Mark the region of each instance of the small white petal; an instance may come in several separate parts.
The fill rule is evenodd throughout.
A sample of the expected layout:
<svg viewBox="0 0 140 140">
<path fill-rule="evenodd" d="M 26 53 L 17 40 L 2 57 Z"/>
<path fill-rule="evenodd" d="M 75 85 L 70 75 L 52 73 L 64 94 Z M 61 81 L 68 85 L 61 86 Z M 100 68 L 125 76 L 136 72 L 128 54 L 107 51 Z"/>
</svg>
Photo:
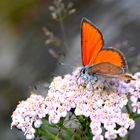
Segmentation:
<svg viewBox="0 0 140 140">
<path fill-rule="evenodd" d="M 115 130 L 111 130 L 113 131 L 107 131 L 105 134 L 105 138 L 110 139 L 108 140 L 112 139 L 116 139 L 117 137 L 117 131 Z"/>
<path fill-rule="evenodd" d="M 35 136 L 31 134 L 27 134 L 26 137 L 26 139 L 30 139 L 28 140 L 33 139 L 34 139 Z"/>
<path fill-rule="evenodd" d="M 61 114 L 62 117 L 66 117 L 67 113 L 67 111 L 63 111 Z"/>
<path fill-rule="evenodd" d="M 126 128 L 122 127 L 118 129 L 117 133 L 118 133 L 120 137 L 125 137 L 123 136 L 127 135 L 127 133 L 128 133 Z"/>
<path fill-rule="evenodd" d="M 135 125 L 135 121 L 133 120 L 132 119 L 129 123 L 130 127 L 129 126 L 130 131 L 132 129 L 134 129 Z"/>
<path fill-rule="evenodd" d="M 101 135 L 95 135 L 94 137 L 93 135 L 93 140 L 104 140 L 103 136 Z"/>
<path fill-rule="evenodd" d="M 137 109 L 137 113 L 140 114 L 140 109 Z"/>
<path fill-rule="evenodd" d="M 87 117 L 89 117 L 91 113 L 90 111 L 86 111 L 85 113 L 84 111 L 84 115 Z"/>
<path fill-rule="evenodd" d="M 35 128 L 39 128 L 41 126 L 42 122 L 42 121 L 43 120 L 39 119 L 37 120 L 36 120 L 34 124 Z"/>
<path fill-rule="evenodd" d="M 136 103 L 137 102 L 137 98 L 135 96 L 131 96 L 130 99 L 133 103 Z"/>
<path fill-rule="evenodd" d="M 136 107 L 133 107 L 132 111 L 135 112 L 137 111 Z"/>
<path fill-rule="evenodd" d="M 82 114 L 81 110 L 77 109 L 75 109 L 75 115 L 79 116 L 80 115 Z"/>
</svg>

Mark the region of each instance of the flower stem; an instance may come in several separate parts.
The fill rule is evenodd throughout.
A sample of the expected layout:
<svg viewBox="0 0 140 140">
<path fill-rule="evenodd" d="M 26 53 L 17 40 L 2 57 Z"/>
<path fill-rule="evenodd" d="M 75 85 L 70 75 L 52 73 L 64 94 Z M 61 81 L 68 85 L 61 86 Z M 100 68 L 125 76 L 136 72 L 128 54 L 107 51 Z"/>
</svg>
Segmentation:
<svg viewBox="0 0 140 140">
<path fill-rule="evenodd" d="M 65 29 L 64 24 L 64 16 L 63 18 L 62 13 L 58 13 L 59 19 L 60 27 L 62 34 L 62 38 L 64 45 L 65 49 L 68 50 L 68 46 L 66 42 L 67 42 L 66 37 Z"/>
<path fill-rule="evenodd" d="M 137 116 L 133 116 L 133 120 L 134 119 L 140 118 L 140 115 L 135 115 Z"/>
<path fill-rule="evenodd" d="M 127 135 L 120 140 L 128 140 L 128 135 Z"/>
<path fill-rule="evenodd" d="M 69 133 L 70 134 L 81 140 L 83 140 L 81 136 L 78 134 L 74 132 L 70 129 L 63 126 L 62 125 L 62 129 Z"/>
<path fill-rule="evenodd" d="M 128 104 L 125 106 L 128 113 L 131 119 L 132 118 L 134 117 L 133 114 L 133 113 L 130 108 Z"/>
<path fill-rule="evenodd" d="M 117 140 L 128 140 L 128 135 L 126 135 L 126 136 L 122 138 L 122 137 L 117 138 Z"/>
<path fill-rule="evenodd" d="M 45 129 L 41 127 L 38 129 L 38 132 L 40 135 L 45 136 L 51 139 L 52 140 L 62 140 L 62 139 L 51 133 L 46 129 Z"/>
</svg>

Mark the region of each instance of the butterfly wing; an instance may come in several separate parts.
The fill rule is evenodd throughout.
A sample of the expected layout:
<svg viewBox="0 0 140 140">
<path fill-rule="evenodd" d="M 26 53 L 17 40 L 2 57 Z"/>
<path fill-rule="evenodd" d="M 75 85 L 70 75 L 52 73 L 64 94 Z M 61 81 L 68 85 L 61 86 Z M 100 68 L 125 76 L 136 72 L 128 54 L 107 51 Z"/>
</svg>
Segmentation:
<svg viewBox="0 0 140 140">
<path fill-rule="evenodd" d="M 108 75 L 117 75 L 124 74 L 124 72 L 123 68 L 112 64 L 107 62 L 101 62 L 103 63 L 96 64 L 92 66 L 88 69 L 88 74 L 90 74 L 91 75 L 97 73 L 95 74 Z"/>
<path fill-rule="evenodd" d="M 88 73 L 91 75 L 95 73 L 98 75 L 106 76 L 107 77 L 118 78 L 122 79 L 126 81 L 135 80 L 131 75 L 125 74 L 125 72 L 123 68 L 119 66 L 117 66 L 107 62 L 103 62 L 103 63 L 96 64 L 92 66 L 88 69 Z"/>
<path fill-rule="evenodd" d="M 130 75 L 125 74 L 123 75 L 115 75 L 117 76 L 113 78 L 119 78 L 126 81 L 135 80 L 137 80 Z"/>
<path fill-rule="evenodd" d="M 81 43 L 82 57 L 82 61 L 84 66 L 87 65 L 93 64 L 97 56 L 97 55 L 102 48 L 103 46 L 103 37 L 101 33 L 90 21 L 85 18 L 83 18 L 81 26 Z"/>
<path fill-rule="evenodd" d="M 112 48 L 105 48 L 107 49 L 102 49 L 98 54 L 95 61 L 94 60 L 94 64 L 98 64 L 100 63 L 107 62 L 113 65 L 123 68 L 124 72 L 126 72 L 128 68 L 127 65 L 127 63 L 122 53 L 116 49 Z"/>
</svg>

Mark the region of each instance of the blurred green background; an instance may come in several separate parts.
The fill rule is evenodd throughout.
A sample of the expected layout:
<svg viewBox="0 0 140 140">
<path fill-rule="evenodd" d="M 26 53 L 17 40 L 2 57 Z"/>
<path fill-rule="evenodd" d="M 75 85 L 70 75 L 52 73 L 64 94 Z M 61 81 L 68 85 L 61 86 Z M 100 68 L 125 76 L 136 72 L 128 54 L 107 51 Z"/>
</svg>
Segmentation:
<svg viewBox="0 0 140 140">
<path fill-rule="evenodd" d="M 16 106 L 20 100 L 24 100 L 30 95 L 30 91 L 36 84 L 42 90 L 42 83 L 48 82 L 51 78 L 53 74 L 60 75 L 72 72 L 73 67 L 77 65 L 81 65 L 80 46 L 80 25 L 82 17 L 87 17 L 97 25 L 101 30 L 104 36 L 105 42 L 105 47 L 113 46 L 118 48 L 124 52 L 129 65 L 129 70 L 133 73 L 140 70 L 140 46 L 139 48 L 140 40 L 140 0 L 89 0 L 85 1 L 83 0 L 64 0 L 65 3 L 73 2 L 73 6 L 76 10 L 75 14 L 70 15 L 64 19 L 63 23 L 65 34 L 65 38 L 67 45 L 66 49 L 63 44 L 58 47 L 52 44 L 46 45 L 45 42 L 48 38 L 43 31 L 44 27 L 51 30 L 55 35 L 61 39 L 64 39 L 63 37 L 61 25 L 59 22 L 52 19 L 50 10 L 48 9 L 50 5 L 53 5 L 53 1 L 49 0 L 26 0 L 22 1 L 16 0 L 1 0 L 0 3 L 0 139 L 10 140 L 25 139 L 23 133 L 16 130 L 10 130 L 11 116 L 12 112 L 15 110 Z M 135 140 L 139 140 L 140 124 L 138 120 L 136 127 L 130 134 L 129 139 Z M 62 66 L 57 62 L 60 61 L 67 65 Z"/>
</svg>

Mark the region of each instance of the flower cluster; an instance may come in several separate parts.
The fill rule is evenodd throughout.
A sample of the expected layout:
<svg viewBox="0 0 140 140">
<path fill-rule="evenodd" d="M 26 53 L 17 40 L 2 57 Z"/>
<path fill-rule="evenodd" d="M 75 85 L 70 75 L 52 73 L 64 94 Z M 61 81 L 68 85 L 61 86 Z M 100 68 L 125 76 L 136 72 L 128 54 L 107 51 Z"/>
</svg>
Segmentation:
<svg viewBox="0 0 140 140">
<path fill-rule="evenodd" d="M 22 130 L 26 136 L 26 139 L 32 139 L 34 138 L 35 130 L 33 127 L 33 123 L 34 125 L 34 127 L 39 128 L 42 123 L 42 120 L 40 120 L 46 116 L 46 109 L 44 103 L 44 98 L 39 95 L 32 94 L 29 98 L 25 101 L 20 102 L 16 109 L 13 113 L 12 118 L 12 122 L 11 127 L 14 126 L 18 127 L 17 128 Z"/>
<path fill-rule="evenodd" d="M 137 112 L 135 113 L 140 114 L 140 73 L 135 73 L 134 78 L 135 76 L 136 81 L 131 81 L 131 85 L 134 87 L 130 90 L 132 91 L 131 94 L 130 101 L 131 99 L 133 112 Z"/>
<path fill-rule="evenodd" d="M 106 81 L 94 79 L 90 80 L 84 79 L 80 74 L 80 68 L 78 68 L 71 74 L 73 75 L 68 74 L 63 77 L 59 76 L 54 78 L 50 86 L 46 97 L 42 97 L 39 95 L 32 94 L 26 101 L 22 101 L 17 107 L 12 116 L 12 122 L 11 126 L 14 126 L 22 130 L 25 134 L 27 139 L 31 139 L 34 138 L 35 130 L 34 128 L 39 128 L 42 122 L 41 119 L 48 115 L 48 122 L 51 124 L 57 124 L 60 120 L 61 117 L 65 118 L 72 109 L 74 114 L 77 116 L 83 116 L 90 119 L 90 123 L 89 128 L 93 136 L 93 140 L 103 140 L 104 138 L 109 139 L 115 139 L 118 137 L 123 137 L 127 134 L 129 130 L 134 128 L 135 124 L 132 116 L 127 112 L 127 108 L 128 104 L 132 108 L 133 112 L 131 115 L 135 113 L 135 115 L 140 113 L 140 99 L 139 101 L 140 95 L 140 73 L 136 73 L 134 76 L 136 80 L 134 80 L 128 83 L 122 80 L 118 79 L 113 79 L 111 78 L 106 80 Z"/>
</svg>

